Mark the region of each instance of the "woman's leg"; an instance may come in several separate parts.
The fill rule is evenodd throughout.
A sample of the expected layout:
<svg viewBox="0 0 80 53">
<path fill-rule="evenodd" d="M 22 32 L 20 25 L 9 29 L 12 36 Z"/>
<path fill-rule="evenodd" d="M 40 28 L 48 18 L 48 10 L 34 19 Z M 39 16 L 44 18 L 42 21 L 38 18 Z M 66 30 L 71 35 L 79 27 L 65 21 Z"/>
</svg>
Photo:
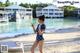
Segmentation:
<svg viewBox="0 0 80 53">
<path fill-rule="evenodd" d="M 31 48 L 31 53 L 34 53 L 34 49 L 37 47 L 38 43 L 38 41 L 35 41 Z"/>
<path fill-rule="evenodd" d="M 39 44 L 39 49 L 40 53 L 43 53 L 42 49 L 43 51 L 43 42 L 45 41 L 41 40 L 43 41 L 39 41 L 38 46 Z"/>
</svg>

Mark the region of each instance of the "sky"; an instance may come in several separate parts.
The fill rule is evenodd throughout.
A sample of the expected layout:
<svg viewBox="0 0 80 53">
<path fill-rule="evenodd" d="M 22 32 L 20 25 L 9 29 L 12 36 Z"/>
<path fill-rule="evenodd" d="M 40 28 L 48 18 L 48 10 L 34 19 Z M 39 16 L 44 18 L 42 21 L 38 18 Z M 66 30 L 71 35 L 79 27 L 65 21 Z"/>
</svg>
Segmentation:
<svg viewBox="0 0 80 53">
<path fill-rule="evenodd" d="M 80 3 L 80 0 L 8 0 L 11 2 L 15 2 L 13 3 L 17 2 L 17 4 L 24 3 L 33 3 L 31 4 L 38 3 L 50 3 L 54 4 L 58 6 L 68 5 L 72 5 L 68 3 L 66 4 L 59 4 L 55 2 L 58 1 L 78 1 L 79 3 L 75 4 L 74 5 L 74 6 L 79 7 L 80 7 Z M 5 2 L 7 0 L 0 0 L 0 1 Z"/>
<path fill-rule="evenodd" d="M 37 3 L 50 3 L 54 1 L 52 0 L 8 0 L 11 2 L 17 2 L 18 4 L 21 3 L 27 3 L 25 2 L 30 3 L 34 3 L 32 4 Z M 7 0 L 0 0 L 0 1 L 5 2 Z"/>
<path fill-rule="evenodd" d="M 17 2 L 18 4 L 21 3 L 27 3 L 25 2 L 30 3 L 52 3 L 54 1 L 80 1 L 80 0 L 8 0 L 11 2 Z M 5 2 L 7 0 L 0 0 L 0 1 Z"/>
</svg>

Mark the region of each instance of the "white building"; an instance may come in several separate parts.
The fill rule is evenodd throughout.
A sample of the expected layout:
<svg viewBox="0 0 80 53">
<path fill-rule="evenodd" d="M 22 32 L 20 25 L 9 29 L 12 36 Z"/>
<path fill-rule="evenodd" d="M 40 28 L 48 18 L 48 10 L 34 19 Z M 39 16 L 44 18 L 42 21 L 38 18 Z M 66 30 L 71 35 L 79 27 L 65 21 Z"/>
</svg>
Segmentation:
<svg viewBox="0 0 80 53">
<path fill-rule="evenodd" d="M 78 9 L 75 9 L 75 13 L 79 15 L 80 15 L 80 8 L 76 8 Z"/>
<path fill-rule="evenodd" d="M 26 16 L 30 17 L 28 16 L 32 17 L 32 8 L 26 8 L 21 6 L 15 5 L 11 5 L 11 6 L 0 8 L 0 20 L 4 18 L 5 20 L 8 16 L 8 19 L 10 19 L 14 17 L 16 17 L 17 20 L 16 14 L 18 13 L 20 16 L 20 18 L 28 18 Z"/>
<path fill-rule="evenodd" d="M 80 8 L 78 8 L 74 10 L 74 12 L 75 16 L 80 18 Z"/>
<path fill-rule="evenodd" d="M 60 8 L 56 7 L 58 6 L 53 5 L 49 5 L 49 6 L 42 8 L 36 8 L 36 16 L 39 17 L 37 16 L 45 15 L 45 17 L 64 17 L 64 10 Z"/>
</svg>

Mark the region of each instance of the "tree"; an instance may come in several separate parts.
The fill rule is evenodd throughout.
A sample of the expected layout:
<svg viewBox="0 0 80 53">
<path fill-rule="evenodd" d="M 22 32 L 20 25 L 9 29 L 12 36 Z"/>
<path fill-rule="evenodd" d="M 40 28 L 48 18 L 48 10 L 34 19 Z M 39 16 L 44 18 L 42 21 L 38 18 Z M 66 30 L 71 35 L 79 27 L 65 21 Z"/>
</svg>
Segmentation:
<svg viewBox="0 0 80 53">
<path fill-rule="evenodd" d="M 6 0 L 5 5 L 5 6 L 9 6 L 10 5 L 10 1 L 8 0 Z"/>
<path fill-rule="evenodd" d="M 0 2 L 0 6 L 2 6 L 2 4 L 4 3 Z"/>
<path fill-rule="evenodd" d="M 40 3 L 38 4 L 30 4 L 26 3 L 24 4 L 22 3 L 19 5 L 27 8 L 32 7 L 30 8 L 36 9 L 36 7 L 45 7 L 49 5 L 47 4 Z"/>
<path fill-rule="evenodd" d="M 22 3 L 18 5 L 25 7 L 26 8 L 30 7 L 29 6 L 29 4 L 25 3 L 25 4 Z"/>
<path fill-rule="evenodd" d="M 74 15 L 73 11 L 77 8 L 73 6 L 65 6 L 63 7 L 64 11 L 64 16 L 67 17 L 72 17 Z"/>
</svg>

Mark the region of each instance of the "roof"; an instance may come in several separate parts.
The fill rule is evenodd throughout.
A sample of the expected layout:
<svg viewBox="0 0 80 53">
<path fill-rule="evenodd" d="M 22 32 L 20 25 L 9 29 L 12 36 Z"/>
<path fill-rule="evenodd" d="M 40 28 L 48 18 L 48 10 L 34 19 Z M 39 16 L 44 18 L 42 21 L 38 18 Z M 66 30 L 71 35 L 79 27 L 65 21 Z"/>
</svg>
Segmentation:
<svg viewBox="0 0 80 53">
<path fill-rule="evenodd" d="M 11 9 L 25 9 L 27 8 L 17 5 L 12 5 L 4 8 Z"/>
<path fill-rule="evenodd" d="M 57 9 L 59 8 L 55 5 L 49 5 L 49 6 L 42 8 L 45 9 Z"/>
</svg>

